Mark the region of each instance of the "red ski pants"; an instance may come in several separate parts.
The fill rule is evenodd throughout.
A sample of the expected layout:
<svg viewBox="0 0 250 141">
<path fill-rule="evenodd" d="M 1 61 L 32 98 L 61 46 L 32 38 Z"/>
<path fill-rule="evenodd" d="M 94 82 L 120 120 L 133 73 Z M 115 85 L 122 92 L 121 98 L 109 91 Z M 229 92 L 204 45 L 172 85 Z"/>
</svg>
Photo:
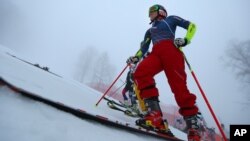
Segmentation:
<svg viewBox="0 0 250 141">
<path fill-rule="evenodd" d="M 198 110 L 197 106 L 195 104 L 196 96 L 190 93 L 187 87 L 186 81 L 187 77 L 185 71 L 185 64 L 183 54 L 174 46 L 173 41 L 169 40 L 163 40 L 153 46 L 152 52 L 139 64 L 134 74 L 135 83 L 140 91 L 140 95 L 142 99 L 145 99 L 156 96 L 159 96 L 158 90 L 155 86 L 155 81 L 153 77 L 157 74 L 163 70 L 168 80 L 171 90 L 174 94 L 176 102 L 180 108 L 179 113 L 183 116 L 191 116 L 197 114 Z"/>
</svg>

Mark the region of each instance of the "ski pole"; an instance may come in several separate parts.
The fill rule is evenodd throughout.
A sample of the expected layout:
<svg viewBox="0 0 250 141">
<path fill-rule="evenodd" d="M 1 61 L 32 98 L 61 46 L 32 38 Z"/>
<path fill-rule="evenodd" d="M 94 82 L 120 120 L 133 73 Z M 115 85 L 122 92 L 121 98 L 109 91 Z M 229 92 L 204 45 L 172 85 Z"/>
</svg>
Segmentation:
<svg viewBox="0 0 250 141">
<path fill-rule="evenodd" d="M 126 65 L 119 75 L 117 77 L 110 86 L 105 92 L 102 96 L 98 101 L 96 104 L 97 107 L 100 102 L 108 92 L 116 82 L 127 68 L 129 65 Z"/>
<path fill-rule="evenodd" d="M 223 131 L 222 127 L 221 127 L 217 118 L 207 98 L 202 88 L 201 87 L 201 86 L 194 72 L 191 67 L 191 66 L 186 57 L 183 51 L 182 52 L 182 48 L 180 48 L 180 50 L 182 53 L 184 57 L 186 63 L 196 83 L 201 93 L 204 100 L 205 100 L 206 104 L 207 105 L 209 110 L 212 115 L 212 116 L 214 119 L 218 128 L 219 128 L 219 130 L 224 140 L 227 141 L 225 133 Z"/>
</svg>

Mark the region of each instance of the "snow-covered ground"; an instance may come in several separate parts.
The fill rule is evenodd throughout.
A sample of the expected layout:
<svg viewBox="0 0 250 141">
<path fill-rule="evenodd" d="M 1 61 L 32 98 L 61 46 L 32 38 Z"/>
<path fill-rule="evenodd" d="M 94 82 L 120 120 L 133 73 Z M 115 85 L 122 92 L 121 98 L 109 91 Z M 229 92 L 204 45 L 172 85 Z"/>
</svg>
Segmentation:
<svg viewBox="0 0 250 141">
<path fill-rule="evenodd" d="M 124 132 L 124 130 L 117 130 L 116 128 L 112 128 L 108 126 L 104 126 L 98 123 L 92 121 L 80 119 L 70 114 L 61 111 L 41 103 L 16 94 L 6 87 L 0 87 L 0 114 L 1 112 L 0 121 L 0 140 L 3 141 L 62 141 L 102 141 L 112 140 L 127 141 L 137 140 L 135 141 L 149 141 L 156 140 L 155 138 L 148 136 L 144 136 L 140 134 L 135 134 L 127 132 Z"/>
<path fill-rule="evenodd" d="M 131 140 L 157 140 L 154 138 L 138 134 L 129 133 L 125 131 L 105 126 L 86 120 L 82 120 L 75 117 L 73 115 L 67 114 L 45 105 L 22 97 L 18 95 L 13 95 L 13 92 L 4 87 L 0 88 L 0 111 L 1 115 L 0 120 L 0 140 L 39 140 L 87 140 L 85 139 L 92 140 Z M 90 112 L 95 115 L 100 115 L 115 121 L 117 120 L 134 126 L 135 119 L 124 115 L 120 112 L 109 109 L 104 101 L 101 102 L 97 108 L 95 104 L 101 96 L 102 94 L 84 85 L 70 79 L 58 77 L 41 69 L 28 64 L 10 56 L 5 52 L 18 56 L 18 55 L 4 47 L 0 45 L 0 76 L 9 82 L 20 88 L 51 100 L 62 103 L 73 108 L 80 109 Z M 186 135 L 179 131 L 171 128 L 173 133 L 178 137 L 185 140 L 186 139 Z"/>
</svg>

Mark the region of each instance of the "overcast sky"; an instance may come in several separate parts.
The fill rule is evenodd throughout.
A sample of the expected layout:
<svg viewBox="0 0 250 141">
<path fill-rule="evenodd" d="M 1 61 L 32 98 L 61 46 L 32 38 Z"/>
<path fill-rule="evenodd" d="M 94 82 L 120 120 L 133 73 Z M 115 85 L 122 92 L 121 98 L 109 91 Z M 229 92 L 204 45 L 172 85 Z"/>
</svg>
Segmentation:
<svg viewBox="0 0 250 141">
<path fill-rule="evenodd" d="M 124 68 L 126 59 L 137 51 L 146 31 L 149 27 L 148 8 L 152 5 L 157 3 L 165 6 L 170 15 L 177 15 L 185 19 L 189 20 L 197 25 L 197 32 L 191 43 L 184 50 L 215 112 L 218 116 L 220 120 L 226 124 L 250 124 L 250 114 L 247 106 L 241 105 L 244 101 L 244 90 L 240 85 L 239 81 L 235 79 L 234 74 L 230 69 L 226 68 L 224 63 L 221 58 L 225 56 L 225 52 L 231 41 L 242 41 L 250 39 L 250 17 L 249 0 L 222 0 L 218 1 L 214 0 L 205 1 L 195 0 L 190 1 L 176 0 L 157 0 L 153 1 L 137 0 L 128 0 L 124 1 L 112 0 L 32 0 L 0 0 L 0 44 L 10 48 L 32 62 L 47 66 L 53 71 L 67 77 L 72 77 L 75 73 L 81 52 L 86 48 L 92 46 L 96 48 L 101 52 L 108 52 L 111 61 L 117 68 L 117 74 Z M 166 103 L 176 104 L 163 73 L 156 77 L 161 97 L 161 102 Z M 213 121 L 192 77 L 187 68 L 189 90 L 198 96 L 198 103 L 205 117 L 211 125 L 214 125 Z M 185 30 L 180 28 L 177 31 L 176 37 L 185 37 Z"/>
</svg>

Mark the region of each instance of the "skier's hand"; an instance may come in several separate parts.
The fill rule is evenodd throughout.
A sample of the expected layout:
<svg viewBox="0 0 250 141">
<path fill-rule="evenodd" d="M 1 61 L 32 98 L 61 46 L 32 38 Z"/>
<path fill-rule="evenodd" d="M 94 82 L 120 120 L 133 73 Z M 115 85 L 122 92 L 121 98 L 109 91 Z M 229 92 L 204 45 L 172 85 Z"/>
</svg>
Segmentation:
<svg viewBox="0 0 250 141">
<path fill-rule="evenodd" d="M 128 58 L 126 62 L 128 64 L 135 64 L 139 62 L 139 57 L 135 56 L 132 56 Z"/>
<path fill-rule="evenodd" d="M 174 44 L 177 48 L 184 47 L 188 44 L 188 42 L 186 38 L 177 38 L 174 40 Z"/>
</svg>

